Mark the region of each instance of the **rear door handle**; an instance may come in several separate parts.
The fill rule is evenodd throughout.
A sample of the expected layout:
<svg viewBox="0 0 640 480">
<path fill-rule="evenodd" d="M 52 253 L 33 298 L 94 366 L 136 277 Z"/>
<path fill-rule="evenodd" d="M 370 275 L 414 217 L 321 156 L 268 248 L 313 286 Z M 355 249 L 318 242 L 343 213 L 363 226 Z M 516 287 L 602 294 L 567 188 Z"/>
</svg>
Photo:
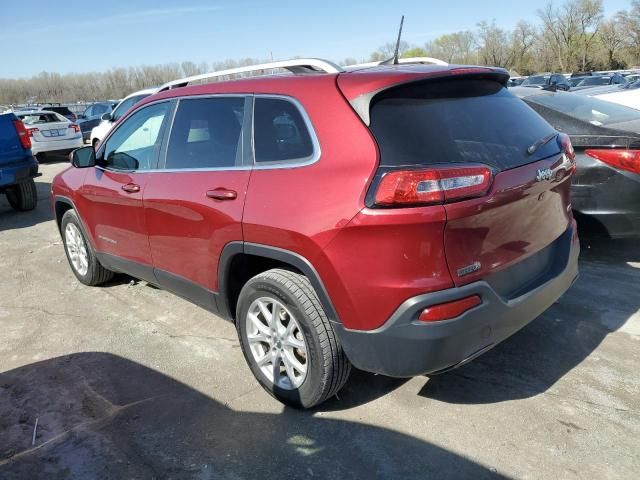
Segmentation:
<svg viewBox="0 0 640 480">
<path fill-rule="evenodd" d="M 209 190 L 206 192 L 206 196 L 213 199 L 218 200 L 233 200 L 237 198 L 237 193 L 236 191 L 224 188 L 218 188 L 213 190 Z"/>
<path fill-rule="evenodd" d="M 128 193 L 136 193 L 140 191 L 140 186 L 136 184 L 132 183 L 127 183 L 129 184 L 122 185 L 121 189 L 124 191 Z"/>
</svg>

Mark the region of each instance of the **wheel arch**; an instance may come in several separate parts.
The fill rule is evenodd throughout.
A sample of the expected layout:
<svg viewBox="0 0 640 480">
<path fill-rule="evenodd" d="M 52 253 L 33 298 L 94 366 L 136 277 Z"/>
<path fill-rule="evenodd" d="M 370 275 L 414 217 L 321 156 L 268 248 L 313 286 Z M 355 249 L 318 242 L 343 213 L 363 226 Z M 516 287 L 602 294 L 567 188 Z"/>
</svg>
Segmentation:
<svg viewBox="0 0 640 480">
<path fill-rule="evenodd" d="M 74 210 L 77 216 L 84 234 L 87 240 L 95 250 L 94 240 L 91 236 L 74 202 L 68 197 L 60 195 L 56 195 L 53 202 L 55 218 L 58 229 L 61 233 L 61 224 L 64 214 L 69 210 Z"/>
<path fill-rule="evenodd" d="M 59 231 L 61 227 L 62 218 L 67 211 L 72 209 L 78 212 L 73 203 L 69 198 L 61 196 L 56 196 L 54 200 L 54 211 L 56 223 Z"/>
<path fill-rule="evenodd" d="M 235 320 L 235 312 L 238 296 L 246 281 L 256 275 L 272 268 L 285 268 L 301 274 L 308 278 L 318 297 L 328 318 L 332 322 L 340 322 L 339 318 L 326 289 L 318 273 L 311 263 L 304 257 L 294 252 L 281 248 L 247 242 L 236 241 L 226 244 L 221 253 L 218 270 L 218 307 L 222 316 Z"/>
</svg>

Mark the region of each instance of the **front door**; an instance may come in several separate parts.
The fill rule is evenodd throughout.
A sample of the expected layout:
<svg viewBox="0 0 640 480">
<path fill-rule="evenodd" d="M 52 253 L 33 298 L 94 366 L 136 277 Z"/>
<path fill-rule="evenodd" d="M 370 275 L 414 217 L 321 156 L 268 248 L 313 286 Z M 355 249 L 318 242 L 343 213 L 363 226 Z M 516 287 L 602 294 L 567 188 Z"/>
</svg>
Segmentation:
<svg viewBox="0 0 640 480">
<path fill-rule="evenodd" d="M 171 102 L 164 102 L 144 107 L 123 121 L 96 153 L 96 167 L 88 170 L 84 184 L 78 191 L 78 207 L 85 222 L 101 260 L 108 267 L 115 268 L 147 280 L 154 280 L 147 274 L 153 271 L 143 207 L 143 194 L 150 175 L 149 170 L 156 168 L 162 139 L 162 134 Z"/>
<path fill-rule="evenodd" d="M 160 285 L 204 305 L 212 298 L 209 292 L 218 290 L 217 269 L 221 251 L 228 242 L 242 240 L 242 217 L 246 190 L 250 175 L 250 142 L 248 128 L 250 103 L 247 96 L 218 96 L 179 100 L 162 168 L 150 175 L 144 193 L 145 212 L 150 245 L 156 274 Z"/>
</svg>

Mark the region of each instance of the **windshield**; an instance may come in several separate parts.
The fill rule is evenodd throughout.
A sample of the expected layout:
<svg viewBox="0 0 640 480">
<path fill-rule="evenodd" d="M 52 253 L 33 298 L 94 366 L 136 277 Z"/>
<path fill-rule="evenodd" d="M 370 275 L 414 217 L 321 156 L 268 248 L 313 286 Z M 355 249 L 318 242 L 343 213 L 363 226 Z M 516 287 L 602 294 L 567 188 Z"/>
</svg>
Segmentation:
<svg viewBox="0 0 640 480">
<path fill-rule="evenodd" d="M 537 76 L 532 76 L 526 79 L 522 84 L 523 86 L 530 85 L 543 85 L 547 84 L 551 76 L 547 76 L 539 75 Z"/>
<path fill-rule="evenodd" d="M 640 111 L 620 105 L 591 97 L 561 92 L 561 93 L 530 96 L 523 99 L 528 103 L 540 105 L 596 126 L 600 126 L 638 120 L 640 120 Z"/>
<path fill-rule="evenodd" d="M 116 121 L 120 118 L 125 114 L 126 114 L 129 109 L 141 100 L 151 95 L 149 94 L 143 94 L 139 95 L 133 96 L 122 101 L 114 111 L 112 116 L 112 120 Z"/>
<path fill-rule="evenodd" d="M 584 77 L 578 77 L 569 79 L 570 87 L 575 87 L 579 85 L 584 79 Z"/>
<path fill-rule="evenodd" d="M 588 77 L 583 79 L 579 86 L 586 86 L 605 85 L 609 85 L 611 81 L 611 77 L 600 77 L 595 76 L 591 77 Z"/>
</svg>

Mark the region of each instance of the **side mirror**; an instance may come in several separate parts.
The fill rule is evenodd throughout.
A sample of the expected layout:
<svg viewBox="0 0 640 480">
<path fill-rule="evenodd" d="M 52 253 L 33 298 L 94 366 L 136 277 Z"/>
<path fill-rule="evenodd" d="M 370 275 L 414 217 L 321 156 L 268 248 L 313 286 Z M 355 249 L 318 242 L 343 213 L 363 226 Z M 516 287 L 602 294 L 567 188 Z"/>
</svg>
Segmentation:
<svg viewBox="0 0 640 480">
<path fill-rule="evenodd" d="M 71 163 L 73 167 L 78 168 L 86 168 L 90 167 L 95 166 L 95 152 L 93 146 L 88 146 L 86 147 L 78 148 L 71 153 Z"/>
<path fill-rule="evenodd" d="M 87 117 L 83 114 L 80 114 L 76 117 L 79 119 L 84 119 Z"/>
<path fill-rule="evenodd" d="M 111 114 L 112 113 L 105 113 L 101 116 L 101 120 L 110 121 L 112 119 Z"/>
</svg>

